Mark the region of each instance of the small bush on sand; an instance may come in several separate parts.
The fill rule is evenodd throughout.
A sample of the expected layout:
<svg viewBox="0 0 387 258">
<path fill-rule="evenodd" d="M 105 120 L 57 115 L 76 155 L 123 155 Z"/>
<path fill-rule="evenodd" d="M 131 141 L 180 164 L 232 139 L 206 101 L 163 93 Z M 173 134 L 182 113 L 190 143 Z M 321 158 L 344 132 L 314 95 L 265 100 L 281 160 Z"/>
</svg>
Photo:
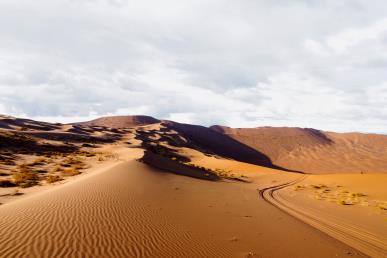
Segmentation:
<svg viewBox="0 0 387 258">
<path fill-rule="evenodd" d="M 42 157 L 40 157 L 36 159 L 29 165 L 33 166 L 44 165 L 46 162 L 46 158 Z"/>
<path fill-rule="evenodd" d="M 341 205 L 353 205 L 354 204 L 351 200 L 345 199 L 341 199 L 337 200 L 337 203 Z"/>
<path fill-rule="evenodd" d="M 302 190 L 306 189 L 305 188 L 305 186 L 301 185 L 297 185 L 293 187 L 293 190 L 297 191 Z"/>
<path fill-rule="evenodd" d="M 377 205 L 379 209 L 383 210 L 387 210 L 387 203 L 380 203 Z"/>
<path fill-rule="evenodd" d="M 53 172 L 62 172 L 64 170 L 60 165 L 56 165 L 53 169 Z"/>
<path fill-rule="evenodd" d="M 60 176 L 56 175 L 48 175 L 46 179 L 47 183 L 51 183 L 49 184 L 53 183 L 63 180 Z"/>
<path fill-rule="evenodd" d="M 16 185 L 21 187 L 24 188 L 33 186 L 38 184 L 39 178 L 39 176 L 25 164 L 22 164 L 18 166 L 18 171 L 13 174 L 13 178 Z"/>
<path fill-rule="evenodd" d="M 312 185 L 313 188 L 318 189 L 325 188 L 328 186 L 321 184 L 317 184 L 319 185 Z"/>
<path fill-rule="evenodd" d="M 79 157 L 74 157 L 70 156 L 66 158 L 63 162 L 63 166 L 69 166 L 83 164 L 83 162 L 81 158 Z"/>
<path fill-rule="evenodd" d="M 62 176 L 66 177 L 70 176 L 74 176 L 77 175 L 81 173 L 80 171 L 74 168 L 67 168 L 69 169 L 65 169 L 61 172 Z"/>
<path fill-rule="evenodd" d="M 84 155 L 87 157 L 92 157 L 96 156 L 96 154 L 92 152 L 89 152 Z"/>
</svg>

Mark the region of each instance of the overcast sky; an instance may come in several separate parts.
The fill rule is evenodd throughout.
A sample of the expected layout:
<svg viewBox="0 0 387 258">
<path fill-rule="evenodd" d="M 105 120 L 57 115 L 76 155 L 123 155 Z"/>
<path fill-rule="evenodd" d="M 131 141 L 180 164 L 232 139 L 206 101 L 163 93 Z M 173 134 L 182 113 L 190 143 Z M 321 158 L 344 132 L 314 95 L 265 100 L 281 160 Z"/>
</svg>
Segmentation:
<svg viewBox="0 0 387 258">
<path fill-rule="evenodd" d="M 171 120 L 205 125 L 220 124 L 236 127 L 275 126 L 297 126 L 339 131 L 387 132 L 387 2 L 383 0 L 210 0 L 176 1 L 78 0 L 0 0 L 0 114 L 63 122 L 84 120 L 106 115 L 144 114 Z"/>
</svg>

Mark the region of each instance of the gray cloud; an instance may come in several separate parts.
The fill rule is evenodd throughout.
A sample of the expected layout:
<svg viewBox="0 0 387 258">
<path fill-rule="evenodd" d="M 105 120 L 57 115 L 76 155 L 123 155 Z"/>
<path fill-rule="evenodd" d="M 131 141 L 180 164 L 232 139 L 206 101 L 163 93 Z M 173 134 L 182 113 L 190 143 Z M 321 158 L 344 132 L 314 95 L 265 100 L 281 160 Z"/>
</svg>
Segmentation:
<svg viewBox="0 0 387 258">
<path fill-rule="evenodd" d="M 31 2 L 19 0 L 5 0 L 0 2 L 0 112 L 21 116 L 68 121 L 104 115 L 144 113 L 158 117 L 202 124 L 224 124 L 235 126 L 281 125 L 317 127 L 328 130 L 386 132 L 387 75 L 384 71 L 387 61 L 387 21 L 384 17 L 387 10 L 385 1 L 348 0 L 344 1 L 327 0 L 323 1 L 308 0 L 244 1 L 217 0 L 213 1 L 172 1 L 86 0 L 38 0 Z"/>
</svg>

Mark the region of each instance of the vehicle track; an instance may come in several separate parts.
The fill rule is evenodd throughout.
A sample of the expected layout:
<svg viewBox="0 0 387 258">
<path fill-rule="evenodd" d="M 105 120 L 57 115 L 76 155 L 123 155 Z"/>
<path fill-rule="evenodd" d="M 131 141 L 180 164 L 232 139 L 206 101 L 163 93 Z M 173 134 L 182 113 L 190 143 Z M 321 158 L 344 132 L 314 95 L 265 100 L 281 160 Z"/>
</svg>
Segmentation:
<svg viewBox="0 0 387 258">
<path fill-rule="evenodd" d="M 292 205 L 291 201 L 282 198 L 279 191 L 285 188 L 301 182 L 307 178 L 307 175 L 303 175 L 298 178 L 289 182 L 259 190 L 259 194 L 264 200 L 294 217 L 312 226 L 329 235 L 354 248 L 366 255 L 372 257 L 376 257 L 387 258 L 387 238 L 381 238 L 366 230 L 360 227 L 349 224 L 345 220 L 345 218 L 337 217 L 330 215 L 318 216 L 320 211 Z"/>
</svg>

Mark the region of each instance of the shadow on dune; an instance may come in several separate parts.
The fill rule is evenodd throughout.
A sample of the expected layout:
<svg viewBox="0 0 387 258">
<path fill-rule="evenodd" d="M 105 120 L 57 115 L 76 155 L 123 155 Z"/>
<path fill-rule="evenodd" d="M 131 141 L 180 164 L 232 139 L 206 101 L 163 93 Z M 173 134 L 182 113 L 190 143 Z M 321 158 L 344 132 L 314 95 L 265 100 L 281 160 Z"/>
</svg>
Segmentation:
<svg viewBox="0 0 387 258">
<path fill-rule="evenodd" d="M 220 180 L 220 177 L 213 173 L 209 171 L 204 171 L 200 169 L 195 167 L 191 167 L 179 162 L 170 159 L 164 156 L 156 154 L 151 151 L 145 150 L 143 158 L 142 156 L 141 161 L 148 165 L 159 169 L 162 171 L 172 172 L 173 173 L 179 175 L 187 176 L 199 179 L 207 180 L 212 181 L 216 181 Z"/>
<path fill-rule="evenodd" d="M 163 125 L 178 132 L 186 138 L 190 140 L 190 144 L 198 147 L 204 151 L 213 154 L 238 161 L 253 164 L 270 168 L 283 170 L 285 171 L 302 173 L 302 172 L 290 170 L 273 164 L 269 157 L 262 153 L 230 137 L 206 127 L 197 125 L 183 124 L 170 121 L 164 121 Z"/>
<path fill-rule="evenodd" d="M 117 141 L 121 139 L 123 137 L 120 135 L 116 134 L 100 136 L 93 136 L 89 135 L 86 133 L 81 133 L 57 132 L 22 132 L 22 134 L 27 136 L 31 136 L 42 139 L 62 142 L 81 143 L 92 143 L 96 144 L 101 143 L 112 143 Z"/>
<path fill-rule="evenodd" d="M 40 144 L 34 139 L 30 137 L 23 135 L 15 133 L 12 133 L 4 135 L 0 134 L 0 156 L 3 156 L 2 153 L 23 154 L 30 154 L 41 155 L 57 153 L 71 153 L 79 150 L 78 146 L 70 145 L 57 145 L 44 143 Z"/>
<path fill-rule="evenodd" d="M 21 119 L 19 118 L 15 119 L 9 118 L 5 118 L 0 120 L 0 128 L 7 129 L 13 129 L 12 126 L 16 126 L 26 130 L 31 130 L 49 131 L 57 129 L 61 126 L 59 125 L 49 123 L 36 121 L 27 119 Z"/>
</svg>

